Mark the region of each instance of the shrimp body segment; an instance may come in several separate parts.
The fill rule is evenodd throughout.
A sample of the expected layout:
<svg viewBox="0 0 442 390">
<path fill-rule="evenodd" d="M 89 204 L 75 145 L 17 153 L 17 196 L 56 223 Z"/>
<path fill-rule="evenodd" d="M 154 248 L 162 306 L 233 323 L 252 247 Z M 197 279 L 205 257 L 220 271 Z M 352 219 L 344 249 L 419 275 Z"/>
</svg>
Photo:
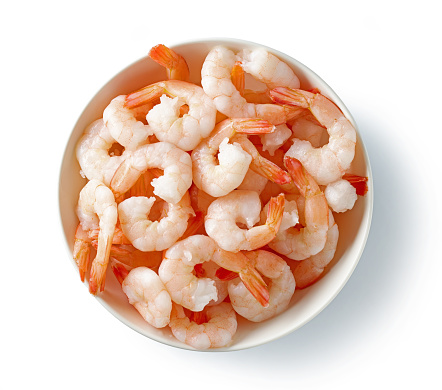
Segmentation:
<svg viewBox="0 0 442 390">
<path fill-rule="evenodd" d="M 170 327 L 173 334 L 178 340 L 191 346 L 196 349 L 201 350 L 212 348 L 218 348 L 228 346 L 232 341 L 237 329 L 237 321 L 235 312 L 230 303 L 223 302 L 217 305 L 205 308 L 203 314 L 206 320 L 202 323 L 198 323 L 187 317 L 185 311 L 181 306 L 174 304 L 172 309 Z"/>
<path fill-rule="evenodd" d="M 172 308 L 172 302 L 169 294 L 159 277 L 154 271 L 146 267 L 137 267 L 128 272 L 123 265 L 115 264 L 112 267 L 114 274 L 121 283 L 123 292 L 125 293 L 129 301 L 141 315 L 146 322 L 157 328 L 162 328 L 168 325 L 170 321 L 170 315 Z"/>
<path fill-rule="evenodd" d="M 156 142 L 158 143 L 144 145 L 140 147 L 128 156 L 118 168 L 113 177 L 110 186 L 117 197 L 123 194 L 133 186 L 144 171 L 153 168 L 159 168 L 165 171 L 163 176 L 153 179 L 151 183 L 154 188 L 154 194 L 158 196 L 169 203 L 178 203 L 192 184 L 192 162 L 189 154 L 172 144 L 165 142 Z"/>
<path fill-rule="evenodd" d="M 320 148 L 314 148 L 310 142 L 296 139 L 293 139 L 293 144 L 285 155 L 298 159 L 314 178 L 318 184 L 325 185 L 341 178 L 349 167 L 355 156 L 356 132 L 353 126 L 336 105 L 324 96 L 318 93 L 313 93 L 299 89 L 277 88 L 270 92 L 272 98 L 275 102 L 283 104 L 289 104 L 300 107 L 308 108 L 318 121 L 322 125 L 326 128 L 329 135 L 329 142 Z"/>
<path fill-rule="evenodd" d="M 229 295 L 233 308 L 238 314 L 247 319 L 254 322 L 260 322 L 275 316 L 285 310 L 289 304 L 295 290 L 296 283 L 290 268 L 284 260 L 278 256 L 270 252 L 262 250 L 246 252 L 244 253 L 253 263 L 258 271 L 264 276 L 271 280 L 269 291 L 269 303 L 267 307 L 260 305 L 247 289 L 241 281 L 237 279 L 230 281 L 228 287 Z"/>
<path fill-rule="evenodd" d="M 80 192 L 77 210 L 77 215 L 83 230 L 87 231 L 99 228 L 97 254 L 92 264 L 89 281 L 89 289 L 92 294 L 96 294 L 99 291 L 103 291 L 106 271 L 109 260 L 110 252 L 117 219 L 117 207 L 114 196 L 111 190 L 98 180 L 90 180 Z M 80 269 L 80 274 L 86 271 Z"/>
<path fill-rule="evenodd" d="M 256 191 L 236 190 L 229 194 L 212 202 L 208 209 L 207 215 L 205 219 L 205 228 L 208 235 L 216 241 L 218 246 L 226 251 L 235 252 L 242 250 L 254 250 L 267 244 L 274 238 L 279 228 L 283 214 L 284 204 L 284 196 L 282 195 L 271 199 L 267 217 L 264 225 L 254 226 L 260 220 L 261 206 L 261 202 L 259 196 Z M 245 225 L 248 229 L 243 229 L 237 226 L 237 222 Z"/>
<path fill-rule="evenodd" d="M 150 211 L 155 201 L 155 197 L 131 197 L 121 202 L 118 206 L 118 210 L 121 227 L 125 236 L 129 239 L 134 247 L 142 251 L 159 251 L 167 249 L 175 243 L 185 233 L 187 226 L 189 217 L 194 214 L 193 210 L 190 205 L 190 198 L 187 192 L 177 204 L 167 204 L 167 215 L 158 221 L 151 221 L 148 217 Z"/>
<path fill-rule="evenodd" d="M 235 86 L 231 78 L 232 70 L 239 59 L 253 76 L 268 84 L 274 89 L 274 85 L 295 88 L 299 88 L 299 81 L 290 68 L 274 56 L 264 50 L 246 51 L 236 57 L 234 52 L 222 46 L 217 46 L 208 53 L 201 71 L 201 83 L 206 94 L 212 98 L 217 110 L 229 117 L 234 118 L 248 117 L 253 118 L 262 118 L 276 125 L 287 122 L 296 110 L 286 106 L 280 106 L 273 104 L 260 104 L 248 103 Z"/>
<path fill-rule="evenodd" d="M 201 141 L 209 135 L 215 126 L 216 116 L 216 109 L 212 101 L 204 92 L 202 88 L 194 84 L 176 80 L 168 80 L 147 86 L 136 92 L 129 94 L 125 100 L 125 107 L 132 108 L 148 103 L 156 99 L 160 98 L 160 103 L 153 107 L 146 116 L 148 122 L 158 140 L 173 143 L 185 151 L 189 151 L 195 148 Z M 189 112 L 180 117 L 180 109 L 185 103 L 189 109 Z"/>
</svg>

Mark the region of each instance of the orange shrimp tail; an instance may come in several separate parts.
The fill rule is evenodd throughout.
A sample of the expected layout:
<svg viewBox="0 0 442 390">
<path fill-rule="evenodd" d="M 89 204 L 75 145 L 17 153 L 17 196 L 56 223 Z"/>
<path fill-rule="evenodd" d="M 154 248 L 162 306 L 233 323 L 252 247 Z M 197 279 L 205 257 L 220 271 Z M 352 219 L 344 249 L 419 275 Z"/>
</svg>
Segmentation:
<svg viewBox="0 0 442 390">
<path fill-rule="evenodd" d="M 234 130 L 238 133 L 251 134 L 262 134 L 271 133 L 277 128 L 266 120 L 255 118 L 236 118 L 232 119 L 233 125 Z"/>
<path fill-rule="evenodd" d="M 134 108 L 139 107 L 156 99 L 160 97 L 164 92 L 164 88 L 158 83 L 156 83 L 145 87 L 126 96 L 124 106 L 128 108 Z"/>
<path fill-rule="evenodd" d="M 116 278 L 121 285 L 127 276 L 129 273 L 129 272 L 124 266 L 120 264 L 114 263 L 112 266 L 112 270 Z"/>
<path fill-rule="evenodd" d="M 92 264 L 89 281 L 89 290 L 91 294 L 96 295 L 100 290 L 100 292 L 104 291 L 105 279 L 106 275 L 106 271 L 109 260 L 110 253 L 112 245 L 112 237 L 108 237 L 107 239 L 102 239 L 99 235 L 98 244 L 97 255 Z"/>
<path fill-rule="evenodd" d="M 229 281 L 234 279 L 238 277 L 239 276 L 236 272 L 228 270 L 222 267 L 221 267 L 216 270 L 215 275 L 217 278 L 223 281 Z"/>
<path fill-rule="evenodd" d="M 82 240 L 75 240 L 73 254 L 73 258 L 78 266 L 79 270 L 80 277 L 82 282 L 84 282 L 86 272 L 89 265 L 90 259 L 90 244 Z"/>
<path fill-rule="evenodd" d="M 356 194 L 360 196 L 364 196 L 368 191 L 368 184 L 367 186 L 368 177 L 365 177 L 352 174 L 345 174 L 342 178 L 345 180 L 349 181 L 349 182 L 356 190 Z"/>
<path fill-rule="evenodd" d="M 181 240 L 189 237 L 195 234 L 204 224 L 204 213 L 201 211 L 196 211 L 194 217 L 190 219 L 186 230 L 180 239 Z"/>
<path fill-rule="evenodd" d="M 249 291 L 257 300 L 263 307 L 268 307 L 269 303 L 269 292 L 266 284 L 259 273 L 254 268 L 250 267 L 238 273 L 241 279 L 245 286 Z"/>
<path fill-rule="evenodd" d="M 149 51 L 148 56 L 153 60 L 159 64 L 167 69 L 167 74 L 169 79 L 188 81 L 190 72 L 188 65 L 185 59 L 180 55 L 171 49 L 162 44 L 160 44 L 155 46 Z"/>
<path fill-rule="evenodd" d="M 305 96 L 307 92 L 304 91 L 301 93 L 294 89 L 283 87 L 278 87 L 270 91 L 270 96 L 273 101 L 278 104 L 308 108 L 309 106 L 308 102 Z"/>
<path fill-rule="evenodd" d="M 294 183 L 300 191 L 304 194 L 306 189 L 308 185 L 308 181 L 306 176 L 302 165 L 300 161 L 295 158 L 286 156 L 284 159 L 284 163 L 289 173 L 292 178 Z"/>
<path fill-rule="evenodd" d="M 245 79 L 245 73 L 241 65 L 241 61 L 236 61 L 231 71 L 231 80 L 236 89 L 238 90 L 242 97 L 243 95 L 244 97 Z"/>
<path fill-rule="evenodd" d="M 267 226 L 271 227 L 272 230 L 276 232 L 278 231 L 282 220 L 284 208 L 285 200 L 285 196 L 281 192 L 276 198 L 274 197 L 270 199 L 267 216 L 266 223 Z"/>
<path fill-rule="evenodd" d="M 277 165 L 269 160 L 259 155 L 252 163 L 250 167 L 252 170 L 268 179 L 273 182 L 280 185 L 287 184 L 291 182 L 291 176 Z"/>
</svg>

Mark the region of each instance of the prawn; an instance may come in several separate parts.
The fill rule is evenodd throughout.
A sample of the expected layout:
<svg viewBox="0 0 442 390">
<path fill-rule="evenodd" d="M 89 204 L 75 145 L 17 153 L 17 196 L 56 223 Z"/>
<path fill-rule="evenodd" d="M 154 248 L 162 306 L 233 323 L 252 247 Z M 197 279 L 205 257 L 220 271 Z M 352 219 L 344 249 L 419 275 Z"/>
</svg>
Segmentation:
<svg viewBox="0 0 442 390">
<path fill-rule="evenodd" d="M 339 229 L 333 217 L 333 213 L 329 210 L 329 228 L 327 232 L 327 238 L 323 249 L 318 253 L 306 259 L 299 262 L 293 269 L 293 274 L 296 281 L 296 288 L 302 289 L 311 285 L 319 279 L 323 272 L 326 266 L 330 263 L 334 256 L 339 238 Z"/>
<path fill-rule="evenodd" d="M 157 274 L 149 268 L 145 267 L 138 267 L 133 269 L 129 272 L 125 267 L 119 264 L 113 264 L 112 269 L 130 303 L 138 311 L 145 321 L 156 328 L 162 328 L 168 325 L 170 321 L 170 315 L 172 308 L 172 302 L 169 294 Z"/>
<path fill-rule="evenodd" d="M 131 242 L 135 248 L 145 252 L 165 250 L 175 243 L 184 233 L 187 227 L 189 218 L 194 212 L 190 205 L 190 201 L 189 194 L 186 192 L 180 201 L 175 204 L 166 204 L 167 211 L 166 216 L 158 221 L 153 221 L 149 219 L 149 213 L 156 199 L 155 197 L 131 197 L 122 201 L 118 206 L 118 213 L 122 230 L 124 234 Z"/>
<path fill-rule="evenodd" d="M 103 112 L 103 120 L 105 125 L 109 130 L 110 134 L 118 143 L 122 145 L 128 150 L 134 150 L 139 146 L 147 142 L 148 137 L 154 133 L 151 127 L 138 120 L 137 120 L 135 112 L 125 106 L 126 95 L 119 95 L 110 102 Z M 149 110 L 152 106 L 148 106 Z"/>
<path fill-rule="evenodd" d="M 261 206 L 259 195 L 254 191 L 236 190 L 212 202 L 208 209 L 207 215 L 205 219 L 205 228 L 208 235 L 215 240 L 218 246 L 226 251 L 235 252 L 242 250 L 253 250 L 263 246 L 273 240 L 278 231 L 282 218 L 284 207 L 284 195 L 279 195 L 275 198 L 272 198 L 269 203 L 267 218 L 264 225 L 254 226 L 260 220 Z M 241 223 L 246 225 L 247 229 L 240 228 L 236 223 Z"/>
<path fill-rule="evenodd" d="M 178 203 L 192 184 L 192 162 L 189 154 L 174 145 L 166 142 L 156 142 L 158 143 L 143 145 L 130 154 L 120 165 L 117 169 L 110 183 L 110 187 L 117 197 L 123 194 L 134 185 L 142 173 L 151 168 L 159 168 L 165 171 L 163 176 L 153 179 L 151 183 L 154 188 L 154 194 L 158 196 L 169 203 Z"/>
<path fill-rule="evenodd" d="M 209 135 L 215 126 L 216 116 L 216 109 L 212 101 L 205 93 L 202 88 L 194 84 L 178 80 L 169 80 L 152 84 L 128 95 L 125 99 L 124 107 L 129 108 L 134 108 L 160 98 L 160 103 L 153 107 L 146 116 L 148 123 L 158 140 L 172 143 L 185 151 L 189 151 L 195 148 L 201 141 Z M 185 103 L 188 107 L 189 112 L 180 117 L 180 109 Z"/>
<path fill-rule="evenodd" d="M 323 248 L 326 241 L 329 221 L 328 220 L 329 211 L 327 201 L 324 194 L 320 188 L 309 173 L 304 169 L 299 161 L 286 156 L 285 161 L 286 165 L 295 183 L 298 187 L 304 199 L 304 210 L 305 226 L 300 229 L 289 229 L 290 225 L 294 226 L 297 224 L 288 224 L 284 229 L 280 229 L 273 240 L 269 243 L 269 247 L 277 252 L 294 260 L 302 260 L 320 252 Z"/>
<path fill-rule="evenodd" d="M 253 157 L 237 143 L 230 144 L 228 141 L 238 133 L 257 134 L 267 133 L 274 130 L 274 126 L 267 121 L 256 119 L 250 119 L 237 118 L 233 119 L 227 119 L 217 124 L 209 137 L 204 140 L 193 150 L 191 155 L 192 159 L 193 181 L 197 187 L 213 197 L 217 197 L 226 195 L 241 184 L 245 176 L 254 157 L 257 158 L 258 152 Z M 266 172 L 275 181 L 283 182 L 289 180 L 287 173 L 269 161 L 262 158 L 254 163 L 260 172 Z"/>
<path fill-rule="evenodd" d="M 271 282 L 269 290 L 269 305 L 265 308 L 257 302 L 239 279 L 235 279 L 229 282 L 228 286 L 228 290 L 231 303 L 236 313 L 249 320 L 255 322 L 260 322 L 275 316 L 287 308 L 295 291 L 296 283 L 290 268 L 282 258 L 273 253 L 263 250 L 258 250 L 244 253 L 252 262 L 257 270 L 265 277 L 269 278 Z"/>
<path fill-rule="evenodd" d="M 281 61 L 275 56 L 262 49 L 257 49 L 250 51 L 243 51 L 236 56 L 234 52 L 222 46 L 215 46 L 208 54 L 203 64 L 201 72 L 201 83 L 205 92 L 213 101 L 218 111 L 232 118 L 245 117 L 266 119 L 273 124 L 278 125 L 286 122 L 299 111 L 288 106 L 280 106 L 272 104 L 260 104 L 248 103 L 235 86 L 231 78 L 232 69 L 239 59 L 243 68 L 254 77 L 267 84 L 270 89 L 280 85 L 293 88 L 299 88 L 299 80 L 288 65 Z"/>
<path fill-rule="evenodd" d="M 287 104 L 304 108 L 308 108 L 318 121 L 322 125 L 326 128 L 329 135 L 329 142 L 320 148 L 314 148 L 310 142 L 296 139 L 293 140 L 293 144 L 287 152 L 286 156 L 294 157 L 300 161 L 308 172 L 311 174 L 318 184 L 325 185 L 334 181 L 342 177 L 345 172 L 349 167 L 355 156 L 356 132 L 354 127 L 335 104 L 324 96 L 319 93 L 314 93 L 298 89 L 282 88 L 276 88 L 269 92 L 272 98 L 276 103 Z"/>
<path fill-rule="evenodd" d="M 235 312 L 230 303 L 224 302 L 217 305 L 205 308 L 203 313 L 198 315 L 198 320 L 195 319 L 191 320 L 186 314 L 185 310 L 177 304 L 173 304 L 172 308 L 170 324 L 169 325 L 173 334 L 178 340 L 199 350 L 224 347 L 231 343 L 237 329 L 237 321 Z"/>
<path fill-rule="evenodd" d="M 117 206 L 112 191 L 101 182 L 97 180 L 90 180 L 83 188 L 80 192 L 77 209 L 77 213 L 82 229 L 86 231 L 99 228 L 97 252 L 96 256 L 92 263 L 89 281 L 89 291 L 93 294 L 104 290 L 105 276 L 110 254 L 111 246 L 117 220 Z M 79 261 L 82 267 L 87 266 L 87 262 Z M 85 269 L 80 269 L 80 274 L 84 278 Z"/>
<path fill-rule="evenodd" d="M 180 80 L 184 81 L 188 81 L 189 77 L 189 68 L 187 63 L 185 59 L 180 55 L 171 49 L 162 44 L 160 44 L 155 46 L 149 51 L 148 56 L 156 62 L 162 66 L 166 68 L 167 74 L 168 79 Z"/>
</svg>

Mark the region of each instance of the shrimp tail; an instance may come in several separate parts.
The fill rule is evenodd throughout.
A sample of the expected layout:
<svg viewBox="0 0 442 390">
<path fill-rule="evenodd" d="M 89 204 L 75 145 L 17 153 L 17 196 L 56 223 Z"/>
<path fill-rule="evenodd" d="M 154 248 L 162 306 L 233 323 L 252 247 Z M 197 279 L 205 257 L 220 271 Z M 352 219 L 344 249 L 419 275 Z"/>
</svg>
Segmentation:
<svg viewBox="0 0 442 390">
<path fill-rule="evenodd" d="M 126 158 L 120 165 L 115 172 L 112 178 L 110 183 L 110 187 L 114 194 L 115 198 L 118 198 L 134 185 L 140 176 L 140 172 L 132 168 L 128 160 Z"/>
<path fill-rule="evenodd" d="M 251 169 L 262 176 L 275 183 L 281 185 L 290 183 L 292 181 L 290 175 L 285 171 L 275 164 L 269 160 L 259 155 L 252 161 L 250 167 Z"/>
<path fill-rule="evenodd" d="M 368 191 L 368 184 L 367 186 L 368 177 L 365 177 L 352 174 L 346 174 L 341 178 L 348 181 L 356 190 L 356 194 L 360 196 L 364 196 Z"/>
<path fill-rule="evenodd" d="M 98 243 L 97 255 L 92 264 L 89 283 L 89 290 L 91 294 L 96 295 L 100 290 L 100 292 L 104 291 L 105 278 L 106 274 L 106 270 L 109 260 L 110 253 L 112 245 L 112 237 L 103 238 L 99 236 Z"/>
<path fill-rule="evenodd" d="M 139 90 L 129 94 L 126 96 L 124 106 L 128 108 L 134 108 L 139 107 L 158 98 L 165 92 L 164 87 L 159 83 L 154 83 L 156 84 L 149 85 Z"/>
<path fill-rule="evenodd" d="M 242 96 L 244 96 L 245 82 L 245 74 L 244 70 L 241 65 L 242 64 L 240 61 L 236 61 L 231 71 L 231 79 L 232 83 L 241 95 Z"/>
<path fill-rule="evenodd" d="M 257 270 L 252 267 L 247 268 L 239 272 L 239 276 L 244 285 L 263 307 L 268 307 L 269 303 L 269 299 L 270 295 L 266 284 Z"/>
<path fill-rule="evenodd" d="M 228 270 L 222 267 L 221 267 L 216 270 L 215 275 L 217 278 L 223 281 L 227 281 L 232 280 L 238 277 L 238 273 L 233 271 Z"/>
<path fill-rule="evenodd" d="M 270 227 L 274 232 L 278 231 L 282 220 L 284 208 L 285 199 L 284 194 L 280 193 L 276 198 L 274 197 L 270 200 L 267 214 L 266 225 Z"/>
<path fill-rule="evenodd" d="M 270 91 L 270 96 L 273 101 L 278 104 L 308 108 L 309 106 L 308 98 L 305 96 L 308 94 L 314 95 L 310 93 L 305 91 L 301 93 L 294 89 L 283 87 L 278 87 Z"/>
<path fill-rule="evenodd" d="M 284 159 L 284 163 L 288 170 L 292 178 L 294 183 L 303 194 L 305 193 L 305 189 L 308 185 L 308 180 L 303 169 L 301 162 L 295 158 L 286 156 Z"/>
<path fill-rule="evenodd" d="M 233 123 L 232 126 L 235 132 L 239 133 L 250 134 L 259 134 L 272 133 L 276 128 L 275 126 L 266 120 L 261 119 L 257 118 L 238 118 L 232 119 Z"/>
<path fill-rule="evenodd" d="M 117 263 L 113 263 L 115 264 L 112 264 L 112 270 L 116 278 L 121 285 L 127 276 L 129 273 L 129 271 L 122 265 Z"/>
<path fill-rule="evenodd" d="M 167 69 L 167 74 L 169 79 L 179 80 L 186 81 L 189 79 L 189 74 L 190 74 L 188 65 L 186 61 L 182 56 L 175 52 L 171 49 L 162 44 L 160 44 L 155 46 L 149 51 L 148 56 L 153 60 L 159 64 Z"/>
<path fill-rule="evenodd" d="M 73 257 L 79 269 L 80 277 L 82 282 L 84 282 L 85 275 L 90 261 L 90 244 L 80 239 L 76 239 L 74 244 Z"/>
</svg>

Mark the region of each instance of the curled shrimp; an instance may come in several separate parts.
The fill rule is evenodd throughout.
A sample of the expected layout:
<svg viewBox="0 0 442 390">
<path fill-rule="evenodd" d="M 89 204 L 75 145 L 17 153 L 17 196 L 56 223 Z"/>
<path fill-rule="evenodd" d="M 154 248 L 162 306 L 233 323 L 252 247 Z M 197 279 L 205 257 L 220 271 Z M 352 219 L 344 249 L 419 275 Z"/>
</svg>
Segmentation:
<svg viewBox="0 0 442 390">
<path fill-rule="evenodd" d="M 194 84 L 178 80 L 169 80 L 156 83 L 145 87 L 135 92 L 128 95 L 125 99 L 125 108 L 134 108 L 160 98 L 160 103 L 153 107 L 146 116 L 148 123 L 158 140 L 172 143 L 185 151 L 189 151 L 195 148 L 204 138 L 208 136 L 215 126 L 216 114 L 216 109 L 212 101 L 204 92 L 202 88 Z M 180 117 L 180 109 L 185 103 L 188 107 L 188 112 Z"/>
<path fill-rule="evenodd" d="M 356 133 L 355 128 L 334 103 L 319 93 L 314 93 L 298 89 L 282 88 L 276 88 L 270 92 L 272 99 L 278 103 L 308 108 L 318 121 L 326 128 L 329 135 L 329 142 L 320 148 L 314 148 L 310 142 L 296 139 L 293 140 L 293 144 L 285 155 L 298 159 L 314 178 L 318 184 L 325 185 L 342 177 L 345 172 L 349 167 L 355 155 Z"/>
<path fill-rule="evenodd" d="M 149 268 L 145 267 L 138 267 L 133 269 L 129 272 L 125 267 L 119 264 L 113 264 L 112 269 L 114 273 L 129 301 L 141 315 L 145 321 L 156 328 L 162 328 L 168 325 L 170 321 L 170 315 L 172 308 L 172 302 L 169 294 L 157 274 Z"/>
<path fill-rule="evenodd" d="M 139 146 L 146 142 L 149 136 L 153 134 L 153 128 L 136 119 L 136 112 L 125 106 L 126 95 L 120 95 L 113 99 L 105 109 L 103 113 L 103 120 L 111 135 L 118 143 L 122 145 L 128 150 L 134 150 Z"/>
<path fill-rule="evenodd" d="M 248 103 L 232 82 L 231 75 L 232 70 L 238 59 L 244 68 L 256 78 L 267 84 L 271 88 L 278 86 L 284 86 L 294 88 L 299 88 L 299 80 L 290 68 L 275 56 L 262 49 L 258 49 L 251 51 L 243 51 L 237 56 L 230 50 L 222 46 L 217 46 L 208 53 L 201 71 L 201 83 L 206 94 L 213 100 L 217 110 L 231 118 L 245 117 L 265 119 L 276 125 L 287 122 L 298 110 L 285 106 L 280 106 L 272 104 L 260 104 Z"/>
<path fill-rule="evenodd" d="M 76 156 L 81 168 L 83 174 L 90 180 L 95 179 L 100 181 L 107 185 L 109 185 L 113 175 L 118 167 L 125 158 L 120 155 L 109 155 L 109 151 L 116 141 L 111 135 L 108 128 L 105 125 L 103 119 L 98 119 L 88 126 L 76 146 Z"/>
<path fill-rule="evenodd" d="M 194 212 L 190 205 L 190 199 L 187 192 L 178 203 L 164 205 L 167 209 L 165 217 L 157 221 L 153 221 L 148 218 L 152 206 L 156 200 L 154 196 L 149 198 L 143 196 L 137 197 L 131 197 L 121 202 L 118 206 L 118 211 L 121 227 L 124 234 L 131 242 L 134 247 L 142 251 L 160 251 L 168 248 L 176 242 L 184 233 L 187 227 L 189 218 Z"/>
<path fill-rule="evenodd" d="M 230 303 L 223 302 L 217 305 L 208 307 L 196 318 L 190 319 L 183 308 L 177 304 L 173 304 L 170 323 L 169 325 L 174 336 L 180 341 L 191 346 L 196 349 L 201 350 L 212 348 L 218 348 L 228 346 L 232 341 L 237 329 L 237 324 L 236 315 Z"/>
<path fill-rule="evenodd" d="M 143 145 L 130 154 L 117 169 L 109 185 L 118 198 L 133 186 L 144 171 L 153 168 L 158 168 L 164 170 L 163 176 L 153 179 L 151 183 L 154 188 L 154 194 L 158 196 L 169 203 L 178 203 L 192 184 L 192 163 L 189 154 L 172 144 L 165 142 L 159 142 L 151 144 Z"/>
<path fill-rule="evenodd" d="M 304 204 L 305 226 L 300 229 L 290 229 L 290 225 L 286 226 L 284 230 L 280 228 L 273 241 L 269 243 L 269 247 L 279 253 L 284 255 L 293 260 L 302 260 L 320 252 L 323 248 L 326 241 L 329 221 L 328 220 L 329 211 L 327 202 L 324 194 L 312 177 L 302 166 L 298 160 L 288 157 L 285 161 L 289 171 L 305 200 Z"/>
<path fill-rule="evenodd" d="M 254 226 L 260 220 L 261 206 L 261 202 L 258 194 L 254 191 L 236 190 L 212 202 L 208 209 L 207 215 L 205 219 L 205 228 L 208 235 L 215 240 L 218 246 L 226 251 L 235 252 L 242 250 L 253 250 L 263 246 L 273 240 L 279 228 L 283 214 L 284 204 L 284 196 L 280 195 L 270 200 L 267 217 L 264 225 Z M 247 229 L 240 228 L 236 223 L 241 223 L 246 225 Z"/>
<path fill-rule="evenodd" d="M 189 77 L 189 68 L 187 63 L 185 59 L 180 55 L 171 49 L 162 44 L 160 44 L 155 46 L 149 51 L 148 56 L 156 62 L 162 66 L 166 68 L 167 74 L 168 79 L 188 81 Z"/>
<path fill-rule="evenodd" d="M 256 269 L 265 277 L 269 278 L 272 281 L 269 289 L 269 303 L 267 307 L 261 306 L 245 287 L 243 283 L 238 279 L 231 280 L 228 286 L 229 295 L 233 308 L 238 314 L 247 319 L 254 322 L 260 322 L 275 316 L 287 308 L 295 291 L 296 283 L 290 268 L 282 258 L 270 252 L 263 250 L 257 250 L 243 253 L 253 262 Z"/>
<path fill-rule="evenodd" d="M 99 228 L 97 252 L 96 256 L 92 263 L 89 281 L 89 291 L 93 294 L 104 290 L 105 276 L 110 254 L 111 246 L 117 220 L 117 207 L 114 196 L 111 190 L 98 180 L 90 180 L 83 188 L 80 192 L 77 210 L 77 215 L 83 230 L 86 231 Z M 83 278 L 86 271 L 84 268 L 79 270 Z M 82 267 L 87 266 L 87 262 L 80 262 Z"/>
<path fill-rule="evenodd" d="M 333 213 L 329 210 L 329 228 L 327 232 L 327 238 L 323 249 L 318 253 L 306 259 L 299 262 L 293 269 L 293 274 L 296 281 L 296 288 L 302 289 L 311 285 L 317 281 L 321 276 L 324 270 L 334 257 L 339 237 L 339 229 L 333 217 Z"/>
</svg>

